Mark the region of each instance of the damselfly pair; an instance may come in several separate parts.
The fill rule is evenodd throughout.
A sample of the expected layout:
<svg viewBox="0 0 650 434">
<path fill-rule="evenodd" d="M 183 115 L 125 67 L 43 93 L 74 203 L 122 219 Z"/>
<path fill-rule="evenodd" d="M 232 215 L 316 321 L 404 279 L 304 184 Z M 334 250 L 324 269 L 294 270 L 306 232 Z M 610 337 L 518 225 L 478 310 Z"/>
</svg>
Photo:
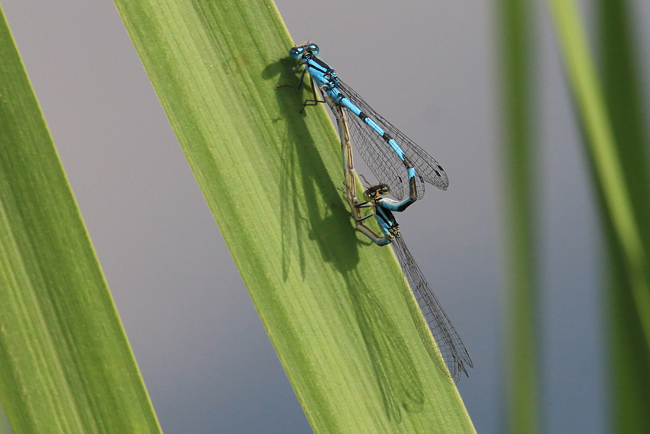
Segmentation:
<svg viewBox="0 0 650 434">
<path fill-rule="evenodd" d="M 378 245 L 392 244 L 403 271 L 440 351 L 439 356 L 432 344 L 427 331 L 418 326 L 420 321 L 414 320 L 422 341 L 430 355 L 456 383 L 462 373 L 468 374 L 465 366 L 473 367 L 471 359 L 461 340 L 405 244 L 399 230 L 399 226 L 392 212 L 401 212 L 424 195 L 424 182 L 429 183 L 445 191 L 448 186 L 448 177 L 436 160 L 377 113 L 353 90 L 341 81 L 329 65 L 317 57 L 319 49 L 314 43 L 292 47 L 289 55 L 300 62 L 293 74 L 303 68 L 298 89 L 304 84 L 305 74 L 309 73 L 314 99 L 305 101 L 305 106 L 326 102 L 330 107 L 336 119 L 340 135 L 345 179 L 345 193 L 356 228 Z M 366 201 L 360 202 L 357 197 L 356 176 L 353 161 L 352 140 L 380 184 L 368 188 L 364 194 Z M 380 229 L 380 236 L 366 225 L 365 221 L 374 215 Z M 389 192 L 401 202 L 383 197 Z M 324 100 L 319 100 L 316 93 L 317 86 Z M 370 209 L 373 213 L 363 216 L 363 209 Z M 408 198 L 401 200 L 407 188 Z M 442 366 L 440 354 L 444 362 Z"/>
</svg>

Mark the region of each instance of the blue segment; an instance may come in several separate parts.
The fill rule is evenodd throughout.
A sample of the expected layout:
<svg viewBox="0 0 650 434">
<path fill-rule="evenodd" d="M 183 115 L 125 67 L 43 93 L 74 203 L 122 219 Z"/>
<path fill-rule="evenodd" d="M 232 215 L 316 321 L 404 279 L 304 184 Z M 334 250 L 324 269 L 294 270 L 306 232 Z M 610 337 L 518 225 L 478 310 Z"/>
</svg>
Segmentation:
<svg viewBox="0 0 650 434">
<path fill-rule="evenodd" d="M 415 176 L 415 169 L 411 167 L 412 168 L 409 168 L 407 172 L 408 172 L 409 179 L 414 178 Z"/>
<path fill-rule="evenodd" d="M 357 116 L 361 116 L 361 110 L 355 105 L 350 102 L 350 100 L 342 96 L 338 90 L 336 92 L 339 96 L 338 98 L 334 98 L 333 94 L 334 92 L 329 91 L 328 94 L 335 99 L 333 100 L 347 108 L 353 113 Z M 382 133 L 383 135 L 383 130 Z"/>
<path fill-rule="evenodd" d="M 388 142 L 389 144 L 398 155 L 403 162 L 405 160 L 404 153 L 402 150 L 395 141 L 396 140 L 390 139 Z M 409 170 L 413 169 L 414 170 L 415 169 L 411 168 Z"/>
</svg>

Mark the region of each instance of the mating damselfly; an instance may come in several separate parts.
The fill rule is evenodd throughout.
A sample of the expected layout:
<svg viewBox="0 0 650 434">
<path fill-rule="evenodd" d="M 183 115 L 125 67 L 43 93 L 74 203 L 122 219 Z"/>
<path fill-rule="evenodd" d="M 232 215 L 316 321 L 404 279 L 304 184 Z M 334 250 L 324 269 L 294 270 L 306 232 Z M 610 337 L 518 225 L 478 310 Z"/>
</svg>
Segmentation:
<svg viewBox="0 0 650 434">
<path fill-rule="evenodd" d="M 443 372 L 447 372 L 454 381 L 458 382 L 462 373 L 468 376 L 466 365 L 473 368 L 471 358 L 463 343 L 407 247 L 403 239 L 393 211 L 399 212 L 403 211 L 414 202 L 415 177 L 412 168 L 409 172 L 409 197 L 400 202 L 384 197 L 390 190 L 389 185 L 381 184 L 369 187 L 364 194 L 365 202 L 359 202 L 357 197 L 356 180 L 350 135 L 347 119 L 341 105 L 336 104 L 327 92 L 323 96 L 336 118 L 340 136 L 345 177 L 346 197 L 357 229 L 379 246 L 391 244 L 418 305 L 414 308 L 411 297 L 407 297 L 407 303 L 420 338 L 431 358 L 436 362 Z M 440 351 L 440 356 L 431 343 L 427 330 L 421 326 L 416 313 L 417 307 L 420 309 Z M 377 234 L 363 222 L 367 219 L 374 216 L 380 228 L 381 235 Z M 372 213 L 364 217 L 360 210 L 370 208 Z"/>
<path fill-rule="evenodd" d="M 446 191 L 448 185 L 448 179 L 444 170 L 435 159 L 375 111 L 351 88 L 338 78 L 335 71 L 326 63 L 317 57 L 320 48 L 315 44 L 307 44 L 293 47 L 290 51 L 290 57 L 301 62 L 292 72 L 297 73 L 304 66 L 298 87 L 302 86 L 307 71 L 312 82 L 313 100 L 306 100 L 304 105 L 315 105 L 322 101 L 317 98 L 314 83 L 338 105 L 353 113 L 349 118 L 349 128 L 356 147 L 379 182 L 390 186 L 392 195 L 398 199 L 402 199 L 406 189 L 412 194 L 411 199 L 416 200 L 424 196 L 424 181 Z M 411 190 L 409 183 L 415 182 L 415 188 Z M 414 168 L 416 177 L 411 177 Z M 405 168 L 409 176 L 404 176 Z"/>
</svg>

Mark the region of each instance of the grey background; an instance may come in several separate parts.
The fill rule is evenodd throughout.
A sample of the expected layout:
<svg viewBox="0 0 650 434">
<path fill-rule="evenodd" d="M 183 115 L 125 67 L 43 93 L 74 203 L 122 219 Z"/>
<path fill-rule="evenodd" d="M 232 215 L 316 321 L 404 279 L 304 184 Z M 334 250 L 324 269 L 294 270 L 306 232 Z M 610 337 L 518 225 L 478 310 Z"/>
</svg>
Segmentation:
<svg viewBox="0 0 650 434">
<path fill-rule="evenodd" d="M 115 8 L 111 1 L 55 0 L 2 0 L 2 4 L 53 136 L 107 278 L 159 418 L 165 433 L 304 433 L 312 432 L 260 321 Z M 371 104 L 442 163 L 451 178 L 447 193 L 430 188 L 425 199 L 399 218 L 404 236 L 472 355 L 476 367 L 458 387 L 479 433 L 497 433 L 503 431 L 503 378 L 509 374 L 502 369 L 503 231 L 500 162 L 494 3 L 486 0 L 375 2 L 277 0 L 277 5 L 296 42 L 318 42 L 322 57 Z M 538 302 L 542 329 L 542 398 L 544 431 L 555 433 L 607 433 L 604 337 L 599 259 L 603 248 L 589 182 L 544 2 L 539 2 L 537 31 L 544 38 L 538 47 L 539 133 L 537 164 L 542 291 Z M 642 4 L 639 15 L 649 24 L 650 8 Z"/>
</svg>

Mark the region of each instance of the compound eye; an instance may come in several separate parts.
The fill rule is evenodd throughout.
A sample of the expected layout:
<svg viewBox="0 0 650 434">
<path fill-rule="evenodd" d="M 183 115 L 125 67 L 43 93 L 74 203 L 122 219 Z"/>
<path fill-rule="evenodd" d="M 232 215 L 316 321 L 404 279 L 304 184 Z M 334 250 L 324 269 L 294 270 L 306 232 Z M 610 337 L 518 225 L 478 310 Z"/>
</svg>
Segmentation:
<svg viewBox="0 0 650 434">
<path fill-rule="evenodd" d="M 294 59 L 298 59 L 300 56 L 303 50 L 303 48 L 301 47 L 293 47 L 290 51 L 290 57 L 292 57 Z"/>
<path fill-rule="evenodd" d="M 319 48 L 316 44 L 312 44 L 309 46 L 309 50 L 315 55 L 317 55 L 319 52 Z"/>
</svg>

